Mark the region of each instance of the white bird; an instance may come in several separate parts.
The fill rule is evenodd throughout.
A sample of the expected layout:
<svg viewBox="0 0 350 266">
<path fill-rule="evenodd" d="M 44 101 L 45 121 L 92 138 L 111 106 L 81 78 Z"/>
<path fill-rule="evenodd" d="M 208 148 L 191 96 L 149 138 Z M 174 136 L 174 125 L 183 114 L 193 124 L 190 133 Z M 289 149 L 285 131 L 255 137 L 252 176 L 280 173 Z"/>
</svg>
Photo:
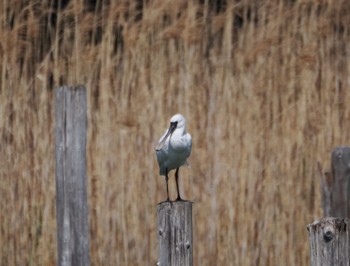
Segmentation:
<svg viewBox="0 0 350 266">
<path fill-rule="evenodd" d="M 187 158 L 190 156 L 192 145 L 192 139 L 190 134 L 186 132 L 186 121 L 184 117 L 180 114 L 175 114 L 170 120 L 170 126 L 169 128 L 160 139 L 158 143 L 155 148 L 156 152 L 157 159 L 160 171 L 159 170 L 160 175 L 164 175 L 165 177 L 167 193 L 167 200 L 165 201 L 170 201 L 169 197 L 168 184 L 168 174 L 171 170 L 176 169 L 175 174 L 176 183 L 178 196 L 176 201 L 182 201 L 182 199 L 179 192 L 178 179 L 179 168 L 187 162 Z"/>
</svg>

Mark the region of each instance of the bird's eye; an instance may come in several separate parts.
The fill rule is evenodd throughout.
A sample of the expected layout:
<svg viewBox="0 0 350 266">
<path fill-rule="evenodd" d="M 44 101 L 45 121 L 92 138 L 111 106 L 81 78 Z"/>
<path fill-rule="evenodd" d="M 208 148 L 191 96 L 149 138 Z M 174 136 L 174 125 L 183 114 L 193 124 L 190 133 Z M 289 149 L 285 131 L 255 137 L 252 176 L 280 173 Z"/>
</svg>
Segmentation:
<svg viewBox="0 0 350 266">
<path fill-rule="evenodd" d="M 173 122 L 170 123 L 172 127 L 176 127 L 178 123 L 177 121 Z"/>
</svg>

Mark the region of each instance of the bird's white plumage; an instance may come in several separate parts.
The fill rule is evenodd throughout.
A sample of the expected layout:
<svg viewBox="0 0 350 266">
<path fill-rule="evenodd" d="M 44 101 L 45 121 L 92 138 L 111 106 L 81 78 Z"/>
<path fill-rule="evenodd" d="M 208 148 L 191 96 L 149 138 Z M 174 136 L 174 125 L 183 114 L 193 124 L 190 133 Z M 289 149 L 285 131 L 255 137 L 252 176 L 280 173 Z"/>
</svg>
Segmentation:
<svg viewBox="0 0 350 266">
<path fill-rule="evenodd" d="M 170 127 L 164 134 L 160 139 L 156 147 L 156 151 L 157 159 L 160 171 L 160 175 L 164 175 L 171 170 L 178 168 L 186 163 L 186 161 L 189 156 L 191 152 L 192 144 L 192 139 L 190 134 L 186 132 L 186 121 L 184 117 L 180 114 L 175 114 L 170 120 Z"/>
</svg>

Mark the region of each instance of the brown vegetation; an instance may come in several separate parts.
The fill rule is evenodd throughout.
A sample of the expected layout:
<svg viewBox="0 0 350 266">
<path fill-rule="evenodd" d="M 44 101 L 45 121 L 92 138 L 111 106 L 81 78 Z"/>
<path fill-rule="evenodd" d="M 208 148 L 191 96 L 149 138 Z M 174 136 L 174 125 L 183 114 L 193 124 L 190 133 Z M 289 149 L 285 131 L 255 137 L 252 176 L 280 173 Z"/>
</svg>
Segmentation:
<svg viewBox="0 0 350 266">
<path fill-rule="evenodd" d="M 190 159 L 191 167 L 182 169 L 180 174 L 185 197 L 194 201 L 194 265 L 305 265 L 309 263 L 306 224 L 321 216 L 317 160 L 326 168 L 329 164 L 329 153 L 334 146 L 348 143 L 350 136 L 348 127 L 350 116 L 349 65 L 350 5 L 348 1 L 316 0 L 214 1 L 160 0 L 138 1 L 82 1 L 74 0 L 50 1 L 5 1 L 0 6 L 0 211 L 0 265 L 54 265 L 56 261 L 54 122 L 53 88 L 60 85 L 86 84 L 88 91 L 89 111 L 88 174 L 92 265 L 155 265 L 157 257 L 156 218 L 156 204 L 166 198 L 165 181 L 159 176 L 153 148 L 173 113 L 182 112 L 188 120 L 188 129 L 193 138 L 193 152 Z M 175 196 L 174 183 L 170 183 L 171 195 Z"/>
</svg>

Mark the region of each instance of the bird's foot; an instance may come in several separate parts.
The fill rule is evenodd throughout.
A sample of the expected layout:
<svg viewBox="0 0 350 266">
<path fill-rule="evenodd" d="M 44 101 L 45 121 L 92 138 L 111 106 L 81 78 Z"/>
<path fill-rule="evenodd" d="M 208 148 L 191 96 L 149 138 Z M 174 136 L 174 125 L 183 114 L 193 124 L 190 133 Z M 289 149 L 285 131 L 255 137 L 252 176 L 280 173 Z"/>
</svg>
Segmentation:
<svg viewBox="0 0 350 266">
<path fill-rule="evenodd" d="M 166 200 L 159 203 L 158 205 L 164 203 L 171 203 L 172 205 L 172 201 L 168 198 Z"/>
<path fill-rule="evenodd" d="M 187 201 L 183 199 L 179 196 L 178 196 L 175 201 Z"/>
</svg>

